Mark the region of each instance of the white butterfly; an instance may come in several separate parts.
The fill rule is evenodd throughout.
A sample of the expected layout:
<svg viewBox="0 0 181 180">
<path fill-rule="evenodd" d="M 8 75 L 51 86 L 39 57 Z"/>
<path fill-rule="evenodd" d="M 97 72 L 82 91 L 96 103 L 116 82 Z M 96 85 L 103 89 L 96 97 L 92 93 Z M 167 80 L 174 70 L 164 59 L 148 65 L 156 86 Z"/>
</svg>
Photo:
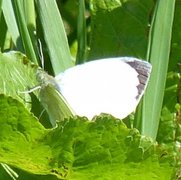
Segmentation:
<svg viewBox="0 0 181 180">
<path fill-rule="evenodd" d="M 140 100 L 144 92 L 148 82 L 152 66 L 147 62 L 140 60 L 136 58 L 126 57 L 118 57 L 116 58 L 109 58 L 91 61 L 84 64 L 73 67 L 68 69 L 64 72 L 55 77 L 57 81 L 58 88 L 60 92 L 77 115 L 82 116 L 86 116 L 90 120 L 96 115 L 103 113 L 110 114 L 120 119 L 124 118 L 134 111 Z"/>
</svg>

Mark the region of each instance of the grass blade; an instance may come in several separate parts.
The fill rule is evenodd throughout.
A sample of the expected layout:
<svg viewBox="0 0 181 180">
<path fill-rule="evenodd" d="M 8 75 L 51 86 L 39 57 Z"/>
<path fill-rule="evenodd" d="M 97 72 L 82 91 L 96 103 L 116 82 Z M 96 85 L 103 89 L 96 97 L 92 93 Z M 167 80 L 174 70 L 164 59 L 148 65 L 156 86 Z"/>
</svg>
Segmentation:
<svg viewBox="0 0 181 180">
<path fill-rule="evenodd" d="M 71 56 L 69 49 L 67 38 L 66 36 L 64 27 L 61 16 L 60 14 L 55 0 L 47 0 L 45 1 L 37 0 L 37 7 L 40 17 L 44 32 L 45 39 L 47 44 L 51 61 L 54 71 L 55 75 L 56 75 L 68 68 L 74 65 L 72 61 Z"/>
<path fill-rule="evenodd" d="M 27 28 L 29 33 L 29 35 L 31 39 L 32 44 L 34 48 L 35 53 L 38 57 L 39 52 L 38 51 L 38 47 L 37 40 L 35 35 L 36 31 L 36 18 L 35 5 L 34 0 L 28 0 L 30 1 L 23 0 L 24 8 L 24 12 L 26 19 Z"/>
<path fill-rule="evenodd" d="M 1 19 L 2 7 L 2 0 L 0 0 L 0 19 Z"/>
<path fill-rule="evenodd" d="M 84 0 L 79 0 L 79 10 L 78 19 L 77 32 L 78 44 L 78 48 L 76 60 L 76 64 L 80 64 L 84 62 L 86 57 L 85 57 L 87 41 L 86 36 L 86 28 L 85 11 L 85 5 Z"/>
<path fill-rule="evenodd" d="M 171 0 L 166 0 L 164 1 L 157 1 L 155 12 L 155 18 L 151 26 L 150 37 L 150 47 L 148 51 L 148 57 L 153 67 L 149 85 L 147 91 L 147 93 L 144 98 L 143 111 L 142 134 L 152 137 L 153 139 L 157 139 L 156 138 L 159 122 L 161 112 L 164 93 L 166 78 L 169 59 L 170 48 L 172 27 L 174 14 L 175 0 L 169 1 Z"/>
<path fill-rule="evenodd" d="M 38 64 L 37 60 L 38 55 L 36 55 L 35 48 L 33 44 L 34 44 L 31 39 L 30 34 L 28 31 L 27 25 L 26 22 L 24 13 L 23 4 L 22 5 L 21 1 L 15 0 L 13 5 L 14 5 L 14 9 L 17 19 L 18 25 L 22 39 L 25 51 L 27 56 L 33 61 L 37 64 Z M 26 3 L 25 1 L 24 3 Z"/>
<path fill-rule="evenodd" d="M 5 0 L 7 1 L 3 1 L 2 6 L 3 13 L 4 15 L 5 21 L 7 25 L 8 30 L 12 38 L 12 40 L 16 46 L 16 47 L 18 50 L 23 52 L 24 51 L 23 46 L 22 40 L 20 34 L 18 27 L 17 21 L 16 20 L 14 11 L 13 7 L 12 2 L 11 0 Z"/>
</svg>

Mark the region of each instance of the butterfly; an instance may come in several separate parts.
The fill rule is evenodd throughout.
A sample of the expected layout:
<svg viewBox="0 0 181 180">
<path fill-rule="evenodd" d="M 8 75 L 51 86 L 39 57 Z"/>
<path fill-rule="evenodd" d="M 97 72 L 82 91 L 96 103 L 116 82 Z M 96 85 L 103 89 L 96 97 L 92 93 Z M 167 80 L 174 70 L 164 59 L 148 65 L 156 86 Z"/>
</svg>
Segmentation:
<svg viewBox="0 0 181 180">
<path fill-rule="evenodd" d="M 110 114 L 117 118 L 122 119 L 126 117 L 135 110 L 140 100 L 144 93 L 148 83 L 152 67 L 150 63 L 133 57 L 115 57 L 113 58 L 108 58 L 95 60 L 79 65 L 73 67 L 66 70 L 62 73 L 58 74 L 55 78 L 56 82 L 56 87 L 61 94 L 65 99 L 68 104 L 72 109 L 76 115 L 82 116 L 86 116 L 91 121 L 93 117 L 102 113 Z"/>
</svg>

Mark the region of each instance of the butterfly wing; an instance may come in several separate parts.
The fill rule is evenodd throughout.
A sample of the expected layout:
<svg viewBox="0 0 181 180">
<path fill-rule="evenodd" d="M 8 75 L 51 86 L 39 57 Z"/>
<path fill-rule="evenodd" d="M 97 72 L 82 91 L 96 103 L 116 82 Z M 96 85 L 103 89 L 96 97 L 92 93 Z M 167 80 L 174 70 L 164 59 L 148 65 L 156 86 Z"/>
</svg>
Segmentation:
<svg viewBox="0 0 181 180">
<path fill-rule="evenodd" d="M 75 115 L 75 114 L 62 95 L 58 90 L 58 85 L 56 81 L 53 77 L 49 75 L 45 72 L 43 70 L 39 69 L 37 72 L 37 79 L 39 82 L 41 86 L 40 92 L 39 94 L 39 98 L 43 106 L 48 113 L 50 121 L 53 127 L 55 127 L 57 122 L 57 121 L 61 121 L 65 118 L 71 117 L 71 116 Z"/>
<path fill-rule="evenodd" d="M 107 113 L 122 119 L 135 110 L 136 107 L 143 93 L 147 83 L 149 76 L 151 70 L 150 66 L 146 63 L 135 58 L 120 57 L 118 58 L 110 58 L 99 60 L 92 61 L 81 65 L 76 66 L 67 70 L 63 73 L 57 76 L 56 78 L 58 82 L 60 92 L 65 98 L 76 114 L 81 116 L 85 116 L 91 119 L 96 115 L 98 115 L 101 113 Z M 139 74 L 144 68 L 142 75 Z M 148 76 L 145 76 L 146 73 Z"/>
<path fill-rule="evenodd" d="M 139 84 L 137 87 L 138 89 L 138 94 L 137 98 L 139 102 L 147 86 L 149 78 L 150 78 L 151 70 L 152 70 L 152 66 L 151 64 L 147 62 L 136 58 L 125 57 L 121 59 L 123 60 L 123 61 L 128 64 L 136 70 L 138 74 Z"/>
</svg>

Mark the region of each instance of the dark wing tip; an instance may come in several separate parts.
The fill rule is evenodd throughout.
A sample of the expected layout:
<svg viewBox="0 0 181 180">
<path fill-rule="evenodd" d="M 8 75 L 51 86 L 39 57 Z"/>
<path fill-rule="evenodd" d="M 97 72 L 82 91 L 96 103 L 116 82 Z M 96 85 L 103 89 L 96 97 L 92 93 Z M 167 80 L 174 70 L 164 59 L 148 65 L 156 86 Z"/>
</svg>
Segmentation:
<svg viewBox="0 0 181 180">
<path fill-rule="evenodd" d="M 136 98 L 139 100 L 142 96 L 146 88 L 150 75 L 152 69 L 152 65 L 149 63 L 145 61 L 135 58 L 128 58 L 124 61 L 136 70 L 138 74 L 138 78 L 140 83 L 137 87 L 138 89 L 138 94 Z"/>
</svg>

